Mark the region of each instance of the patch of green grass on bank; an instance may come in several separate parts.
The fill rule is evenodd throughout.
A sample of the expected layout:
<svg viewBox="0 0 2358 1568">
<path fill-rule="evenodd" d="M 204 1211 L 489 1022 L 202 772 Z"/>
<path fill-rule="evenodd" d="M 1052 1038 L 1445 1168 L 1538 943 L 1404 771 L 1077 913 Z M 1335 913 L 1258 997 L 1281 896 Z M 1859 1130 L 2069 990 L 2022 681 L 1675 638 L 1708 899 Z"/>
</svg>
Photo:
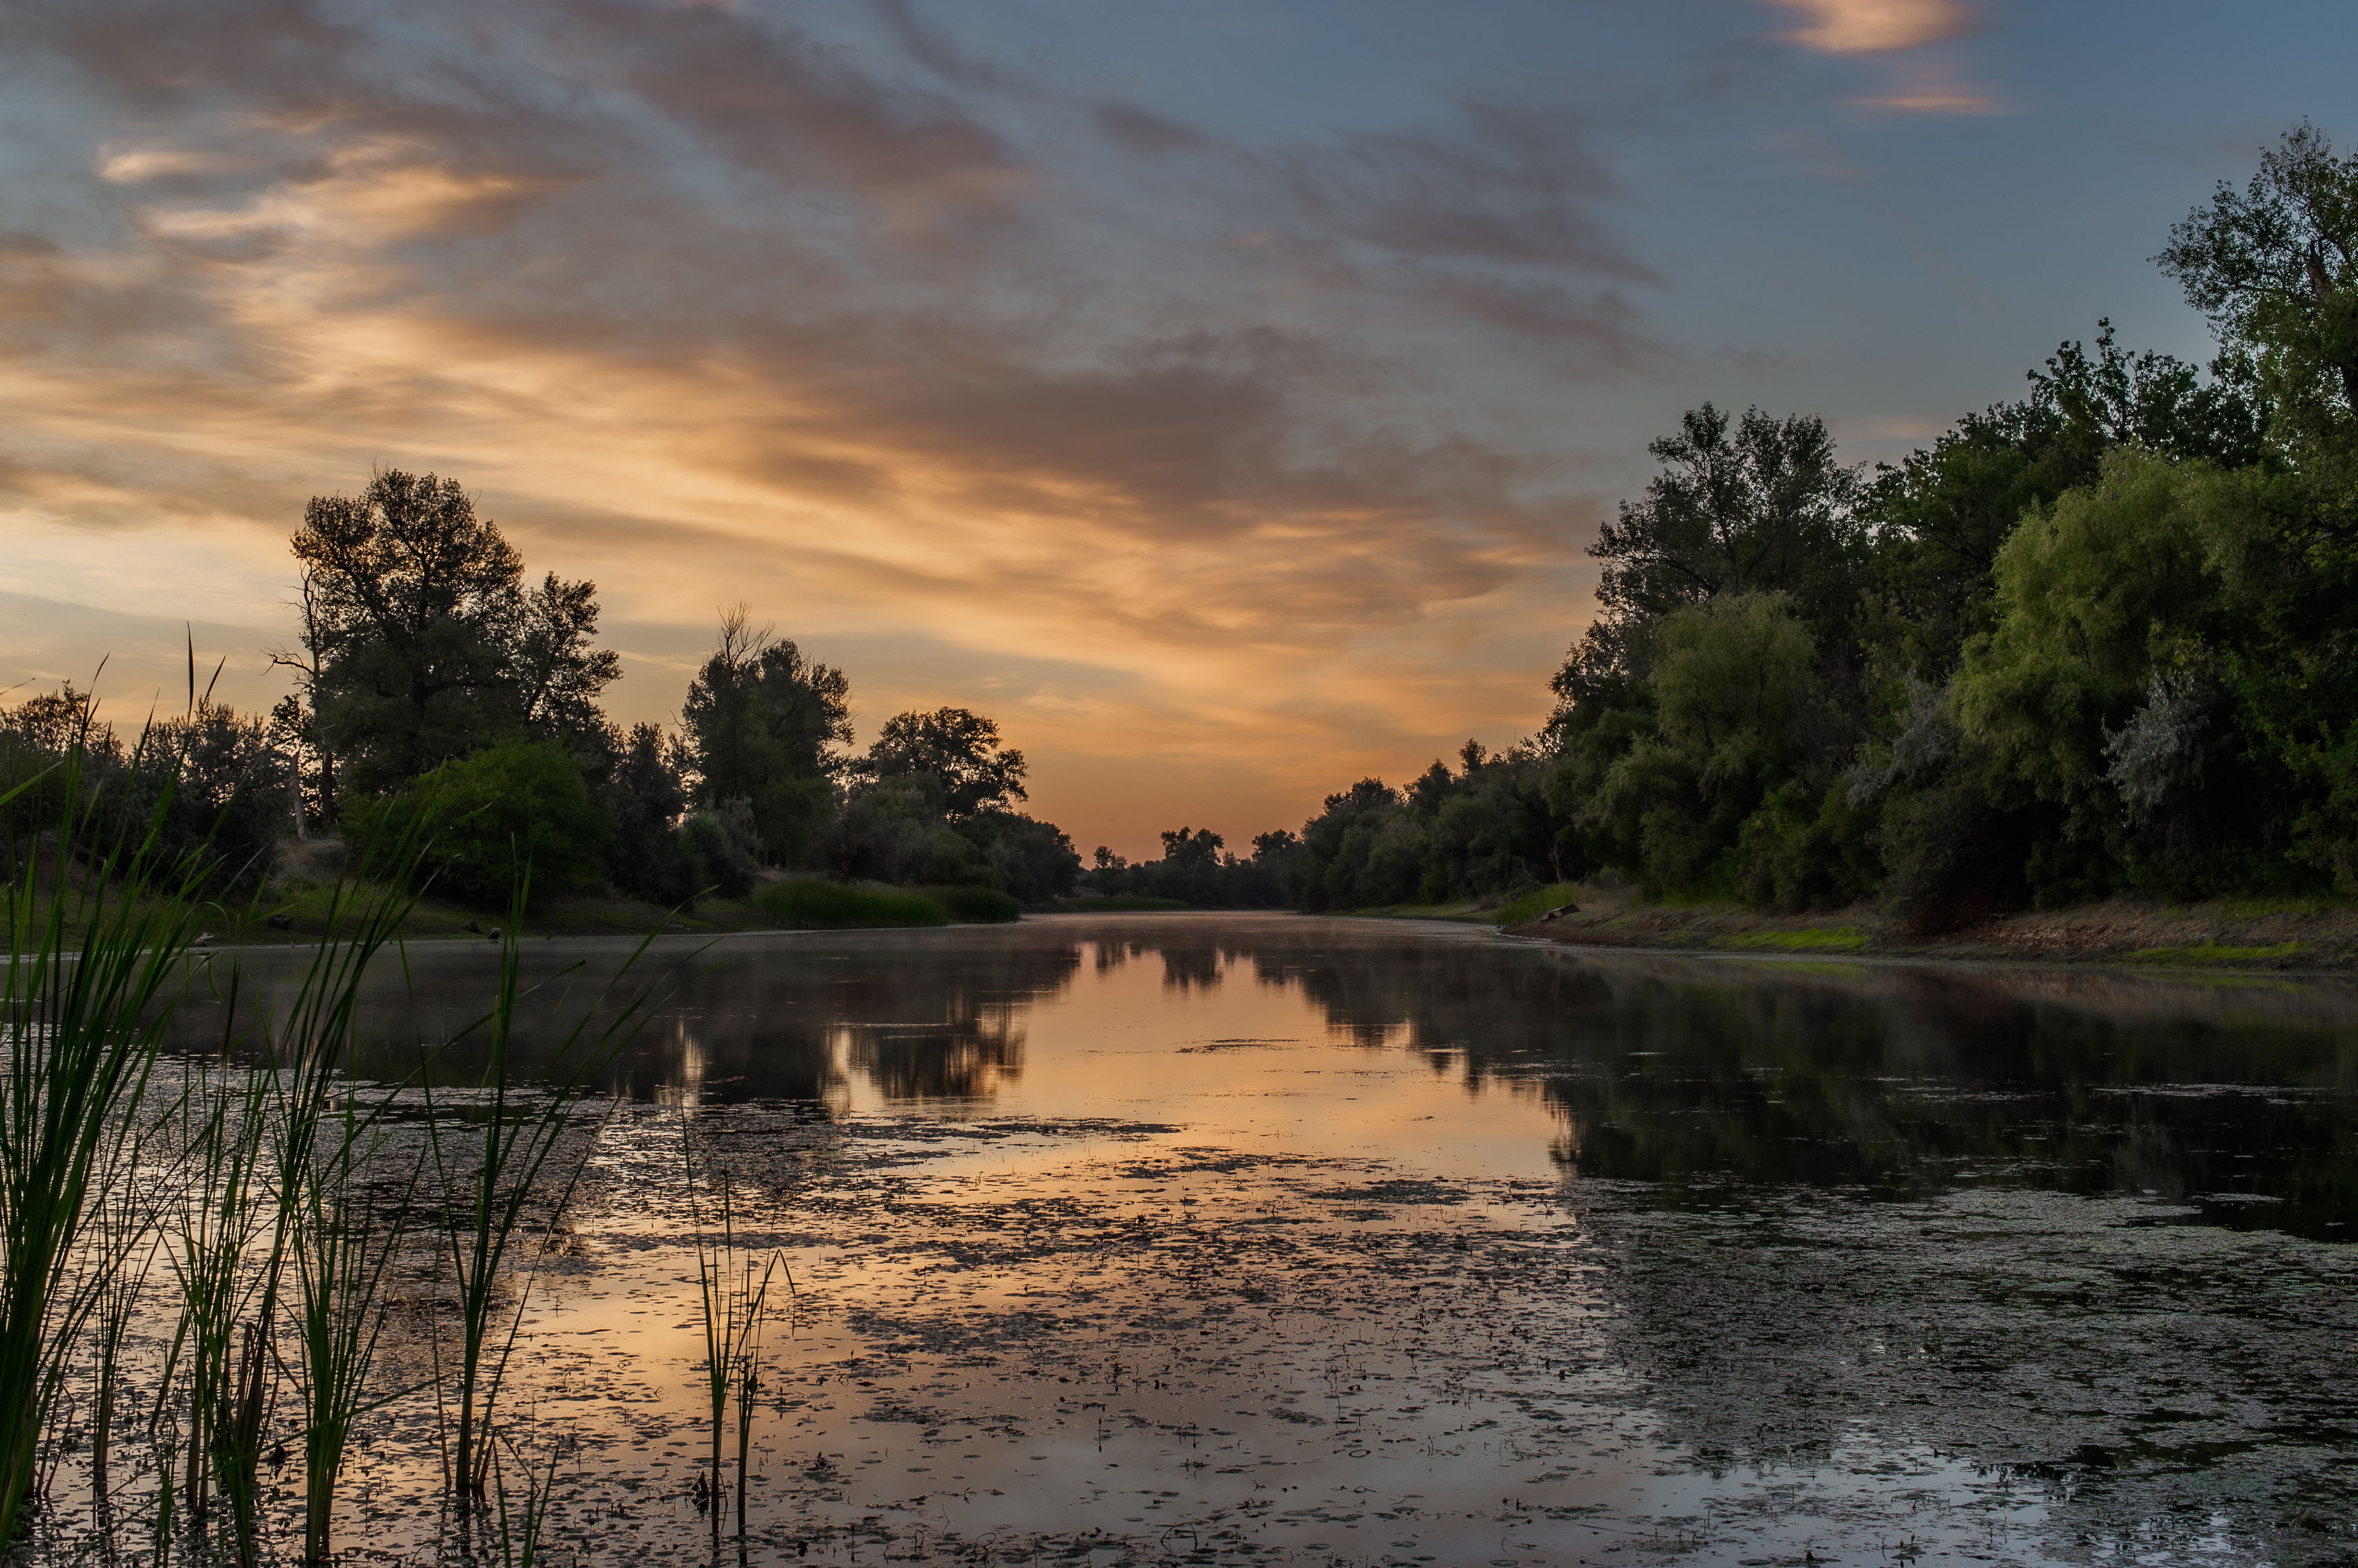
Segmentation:
<svg viewBox="0 0 2358 1568">
<path fill-rule="evenodd" d="M 1714 945 L 1725 948 L 1745 950 L 1769 950 L 1786 952 L 1854 951 L 1865 946 L 1865 934 L 1856 926 L 1845 926 L 1738 933 L 1716 938 Z"/>
<path fill-rule="evenodd" d="M 774 883 L 757 893 L 758 905 L 780 926 L 803 929 L 829 929 L 938 926 L 951 924 L 951 913 L 936 900 L 915 892 L 856 887 L 817 880 L 796 880 Z"/>
<path fill-rule="evenodd" d="M 2319 895 L 2303 896 L 2274 896 L 2224 897 L 2216 900 L 2213 907 L 2222 917 L 2232 919 L 2255 919 L 2277 915 L 2313 917 L 2331 913 L 2345 913 L 2353 907 L 2352 901 Z"/>
<path fill-rule="evenodd" d="M 1077 896 L 1055 900 L 1057 909 L 1071 913 L 1163 912 L 1189 910 L 1195 907 L 1184 901 L 1141 896 L 1122 895 L 1119 896 Z"/>
<path fill-rule="evenodd" d="M 969 924 L 998 924 L 1017 922 L 1021 917 L 1022 905 L 1012 896 L 990 888 L 974 885 L 924 887 L 914 891 L 941 904 L 956 922 Z"/>
<path fill-rule="evenodd" d="M 2203 964 L 2264 961 L 2292 957 L 2305 946 L 2297 940 L 2267 946 L 2240 946 L 2214 943 L 2142 949 L 2130 955 L 2135 959 L 2147 962 Z"/>
<path fill-rule="evenodd" d="M 1560 882 L 1523 893 L 1499 906 L 1493 914 L 1494 922 L 1502 927 L 1523 925 L 1538 919 L 1551 909 L 1577 903 L 1578 888 L 1573 883 Z"/>
</svg>

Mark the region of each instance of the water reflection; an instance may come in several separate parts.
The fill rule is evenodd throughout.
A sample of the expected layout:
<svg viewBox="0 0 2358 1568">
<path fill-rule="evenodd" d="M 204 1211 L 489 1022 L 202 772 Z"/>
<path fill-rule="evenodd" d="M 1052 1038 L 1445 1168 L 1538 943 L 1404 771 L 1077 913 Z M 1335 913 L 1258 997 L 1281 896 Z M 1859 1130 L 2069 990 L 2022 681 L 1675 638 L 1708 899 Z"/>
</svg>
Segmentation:
<svg viewBox="0 0 2358 1568">
<path fill-rule="evenodd" d="M 665 946 L 618 981 L 625 945 L 528 944 L 520 1050 L 526 1064 L 546 1062 L 585 1016 L 594 1033 L 642 991 L 652 1000 L 647 1024 L 617 1059 L 605 1087 L 627 1099 L 795 1100 L 818 1116 L 842 1115 L 856 1087 L 880 1101 L 976 1115 L 1022 1098 L 1028 1039 L 1042 1016 L 1089 1017 L 1075 985 L 1104 989 L 1154 973 L 1170 1006 L 1209 1005 L 1238 984 L 1310 1010 L 1333 1043 L 1422 1054 L 1436 1076 L 1475 1094 L 1501 1088 L 1538 1097 L 1557 1117 L 1552 1158 L 1567 1173 L 1653 1184 L 1673 1203 L 1732 1182 L 1860 1189 L 1895 1198 L 1986 1184 L 2189 1198 L 2214 1220 L 2331 1234 L 2358 1208 L 2358 1156 L 2350 1112 L 2358 1086 L 2358 993 L 2337 982 L 2210 981 L 2095 971 L 1703 960 L 1540 948 L 1469 931 L 1273 917 L 1087 918 L 945 933 L 865 933 Z M 471 1034 L 496 974 L 488 945 L 421 947 L 373 973 L 367 1002 L 373 1027 L 353 1065 L 369 1076 L 463 1077 L 481 1068 L 483 1037 Z M 293 978 L 288 957 L 243 955 L 247 1012 L 266 1009 Z M 226 1023 L 220 1002 L 198 994 L 174 1025 L 183 1045 L 217 1043 Z"/>
<path fill-rule="evenodd" d="M 744 1175 L 746 1233 L 789 1253 L 810 1314 L 775 1373 L 764 1540 L 782 1552 L 1163 1563 L 1182 1538 L 1226 1562 L 1463 1561 L 1548 1564 L 1671 1549 L 1722 1562 L 1860 1559 L 1899 1540 L 2034 1563 L 2234 1554 L 2151 1530 L 2183 1517 L 2252 1558 L 2307 1562 L 2347 1517 L 2354 1251 L 2336 1245 L 2358 1201 L 2349 1130 L 2358 1083 L 2358 988 L 2330 982 L 2224 984 L 2125 973 L 1709 960 L 1539 947 L 1466 928 L 1228 915 L 1044 919 L 1012 928 L 669 943 L 617 985 L 624 946 L 550 944 L 528 953 L 522 1054 L 545 1062 L 577 1019 L 604 1020 L 650 985 L 649 1024 L 617 1062 L 609 1087 L 636 1103 L 604 1119 L 565 1259 L 541 1289 L 529 1387 L 589 1434 L 574 1530 L 630 1490 L 633 1562 L 705 1561 L 691 1501 L 699 1358 L 681 1151 L 692 1127 Z M 488 945 L 419 949 L 372 977 L 363 1072 L 464 1076 L 497 957 Z M 371 1463 L 438 1476 L 432 1412 L 417 1407 Z M 285 993 L 287 957 L 221 956 L 248 968 L 247 1016 Z M 210 1046 L 229 1020 L 200 996 L 175 1024 L 183 1044 Z"/>
</svg>

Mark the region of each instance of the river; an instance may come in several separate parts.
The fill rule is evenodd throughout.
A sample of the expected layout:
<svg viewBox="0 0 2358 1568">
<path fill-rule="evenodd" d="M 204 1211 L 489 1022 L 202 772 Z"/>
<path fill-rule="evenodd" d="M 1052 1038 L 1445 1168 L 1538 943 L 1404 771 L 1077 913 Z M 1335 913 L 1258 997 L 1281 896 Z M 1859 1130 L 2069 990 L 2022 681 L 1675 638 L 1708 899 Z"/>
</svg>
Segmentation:
<svg viewBox="0 0 2358 1568">
<path fill-rule="evenodd" d="M 582 1184 L 532 1279 L 504 1403 L 510 1471 L 552 1476 L 554 1562 L 710 1562 L 715 1546 L 696 1479 L 708 1444 L 700 1316 L 683 1141 L 730 1180 L 737 1248 L 792 1271 L 795 1304 L 766 1336 L 744 1541 L 724 1530 L 722 1554 L 750 1562 L 1465 1563 L 2305 1562 L 2358 1552 L 2358 989 L 2340 981 L 1604 953 L 1515 941 L 1469 927 L 1271 915 L 1042 916 L 1011 926 L 663 941 L 633 973 L 654 988 L 647 1024 L 605 1072 Z M 433 1403 L 414 1395 L 369 1418 L 341 1532 L 356 1561 L 425 1562 L 449 1548 Z M 397 1081 L 481 1010 L 498 949 L 443 944 L 379 967 L 359 1076 Z M 527 942 L 527 1054 L 612 1001 L 622 942 Z M 417 1280 L 387 1343 L 388 1380 L 431 1358 L 432 1284 Z M 223 954 L 265 998 L 289 959 Z M 193 1045 L 221 1028 L 220 1008 L 191 1002 L 176 1028 Z M 444 1085 L 473 1071 L 466 1040 L 426 1068 Z M 292 1465 L 272 1477 L 279 1517 L 301 1496 Z"/>
</svg>

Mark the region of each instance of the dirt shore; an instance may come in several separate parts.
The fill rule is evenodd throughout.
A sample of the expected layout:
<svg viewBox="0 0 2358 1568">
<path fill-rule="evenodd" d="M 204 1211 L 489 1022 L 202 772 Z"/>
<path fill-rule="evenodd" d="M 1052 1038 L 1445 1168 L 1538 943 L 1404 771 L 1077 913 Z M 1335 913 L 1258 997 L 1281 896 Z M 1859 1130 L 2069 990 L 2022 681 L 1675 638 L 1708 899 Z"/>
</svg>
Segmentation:
<svg viewBox="0 0 2358 1568">
<path fill-rule="evenodd" d="M 1990 917 L 1933 935 L 1916 929 L 1871 905 L 1801 915 L 1780 915 L 1726 905 L 1676 906 L 1649 903 L 1629 892 L 1585 892 L 1577 911 L 1509 928 L 1516 935 L 1580 946 L 1837 957 L 1867 954 L 2005 961 L 2079 961 L 2248 971 L 2358 972 L 2358 906 L 2345 901 L 2219 900 L 2189 905 L 2125 898 L 2048 912 L 2023 912 Z"/>
</svg>

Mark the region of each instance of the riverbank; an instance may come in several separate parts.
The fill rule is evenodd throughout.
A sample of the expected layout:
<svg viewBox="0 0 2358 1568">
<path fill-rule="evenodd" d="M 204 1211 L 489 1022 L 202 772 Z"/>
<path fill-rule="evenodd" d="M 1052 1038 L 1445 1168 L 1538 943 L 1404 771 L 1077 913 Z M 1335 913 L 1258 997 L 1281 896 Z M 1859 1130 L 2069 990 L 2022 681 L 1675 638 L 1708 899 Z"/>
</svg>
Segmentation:
<svg viewBox="0 0 2358 1568">
<path fill-rule="evenodd" d="M 2358 904 L 2340 900 L 2220 899 L 2188 904 L 2124 898 L 2057 910 L 2001 914 L 1939 934 L 1924 933 L 1867 903 L 1833 912 L 1785 916 L 1730 904 L 1651 903 L 1628 890 L 1582 889 L 1574 914 L 1501 927 L 1513 935 L 1579 946 L 1685 951 L 1753 952 L 1798 956 L 1889 955 L 1995 961 L 2076 961 L 2256 971 L 2358 972 Z"/>
</svg>

